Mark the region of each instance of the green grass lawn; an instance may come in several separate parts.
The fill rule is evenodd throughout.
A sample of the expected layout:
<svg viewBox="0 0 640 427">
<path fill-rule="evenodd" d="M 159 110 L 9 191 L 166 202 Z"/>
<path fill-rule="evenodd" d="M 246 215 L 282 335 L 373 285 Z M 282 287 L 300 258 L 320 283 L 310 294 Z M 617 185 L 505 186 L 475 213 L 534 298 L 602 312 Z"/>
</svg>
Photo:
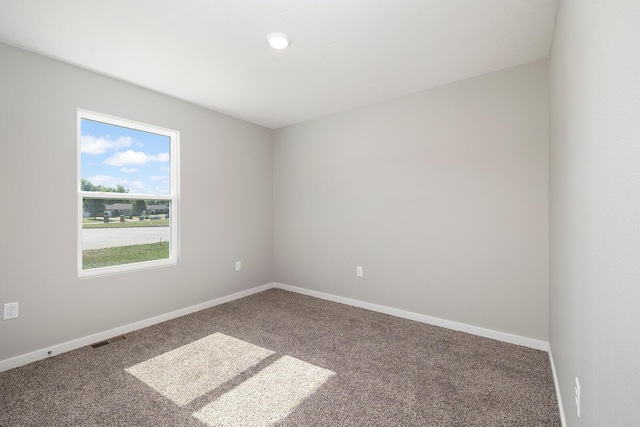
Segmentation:
<svg viewBox="0 0 640 427">
<path fill-rule="evenodd" d="M 156 243 L 126 246 L 91 250 L 83 250 L 83 270 L 133 263 L 163 259 L 169 258 L 169 242 Z"/>
<path fill-rule="evenodd" d="M 169 226 L 170 219 L 148 220 L 128 220 L 120 223 L 119 218 L 108 223 L 104 223 L 102 217 L 98 220 L 91 218 L 83 218 L 83 228 L 87 229 L 100 228 L 119 228 L 142 227 L 164 227 Z"/>
</svg>

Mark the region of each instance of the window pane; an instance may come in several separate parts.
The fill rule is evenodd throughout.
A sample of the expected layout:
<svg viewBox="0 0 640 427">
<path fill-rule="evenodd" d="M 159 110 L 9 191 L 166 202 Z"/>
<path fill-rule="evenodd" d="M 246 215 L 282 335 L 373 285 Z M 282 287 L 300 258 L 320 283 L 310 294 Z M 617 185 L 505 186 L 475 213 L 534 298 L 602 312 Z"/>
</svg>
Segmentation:
<svg viewBox="0 0 640 427">
<path fill-rule="evenodd" d="M 119 192 L 137 194 L 170 195 L 170 164 L 171 138 L 167 136 L 82 118 L 80 125 L 80 146 L 81 156 L 80 163 L 81 191 Z"/>
<path fill-rule="evenodd" d="M 87 277 L 176 264 L 178 259 L 177 221 L 174 214 L 178 209 L 178 165 L 179 135 L 177 131 L 88 111 L 78 110 L 78 255 L 78 277 Z"/>
<path fill-rule="evenodd" d="M 82 239 L 82 270 L 134 263 L 166 259 L 170 258 L 170 231 L 171 201 L 163 201 L 132 199 L 123 199 L 119 200 L 83 197 Z"/>
</svg>

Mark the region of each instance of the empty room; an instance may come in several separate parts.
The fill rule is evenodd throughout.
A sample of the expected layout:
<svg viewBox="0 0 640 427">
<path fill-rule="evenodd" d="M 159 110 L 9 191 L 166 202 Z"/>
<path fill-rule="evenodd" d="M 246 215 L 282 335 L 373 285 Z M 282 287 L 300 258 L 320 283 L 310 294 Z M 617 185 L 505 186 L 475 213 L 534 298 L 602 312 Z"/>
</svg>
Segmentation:
<svg viewBox="0 0 640 427">
<path fill-rule="evenodd" d="M 639 424 L 640 363 L 640 3 L 636 0 L 355 0 L 147 0 L 79 1 L 0 0 L 0 188 L 4 203 L 0 212 L 0 426 L 633 426 Z"/>
</svg>

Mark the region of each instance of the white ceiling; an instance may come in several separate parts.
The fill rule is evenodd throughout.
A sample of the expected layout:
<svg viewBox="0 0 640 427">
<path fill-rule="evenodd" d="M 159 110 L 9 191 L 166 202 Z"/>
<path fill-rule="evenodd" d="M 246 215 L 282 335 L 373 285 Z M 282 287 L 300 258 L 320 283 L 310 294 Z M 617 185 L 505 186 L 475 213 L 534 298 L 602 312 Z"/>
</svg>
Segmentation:
<svg viewBox="0 0 640 427">
<path fill-rule="evenodd" d="M 271 128 L 276 128 L 406 94 L 546 57 L 549 53 L 554 28 L 557 0 L 54 0 L 0 0 L 0 41 L 73 64 Z M 288 49 L 277 51 L 266 45 L 266 34 L 276 31 L 287 33 L 293 42 Z"/>
</svg>

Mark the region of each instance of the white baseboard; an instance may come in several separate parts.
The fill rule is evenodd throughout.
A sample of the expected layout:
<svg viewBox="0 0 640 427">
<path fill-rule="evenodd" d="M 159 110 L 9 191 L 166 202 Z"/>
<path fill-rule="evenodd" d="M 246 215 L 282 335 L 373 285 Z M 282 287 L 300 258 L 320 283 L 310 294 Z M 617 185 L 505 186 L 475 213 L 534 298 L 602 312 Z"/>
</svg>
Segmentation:
<svg viewBox="0 0 640 427">
<path fill-rule="evenodd" d="M 157 316 L 112 329 L 102 332 L 45 348 L 29 353 L 0 361 L 0 372 L 17 367 L 82 347 L 120 335 L 124 334 L 150 326 L 179 317 L 235 300 L 257 293 L 273 288 L 274 283 L 264 285 L 205 302 Z"/>
<path fill-rule="evenodd" d="M 561 393 L 559 385 L 559 382 L 552 353 L 551 349 L 551 345 L 549 343 L 548 348 L 548 353 L 551 367 L 552 371 L 555 389 L 557 398 L 558 406 L 561 422 L 562 427 L 567 426 L 566 422 L 563 405 L 561 397 Z"/>
<path fill-rule="evenodd" d="M 550 349 L 547 342 L 456 322 L 361 301 L 274 282 L 247 290 L 164 314 L 109 330 L 56 345 L 5 360 L 0 361 L 0 372 L 17 367 L 55 355 L 69 351 L 120 335 L 124 334 L 205 309 L 274 288 L 285 290 L 365 309 L 441 327 L 468 333 L 513 344 L 525 346 L 539 350 L 548 351 L 551 357 Z M 559 403 L 560 396 L 554 369 L 554 375 Z"/>
<path fill-rule="evenodd" d="M 548 351 L 548 342 L 534 339 L 488 329 L 429 316 L 392 308 L 384 306 L 360 301 L 288 285 L 274 282 L 273 287 L 280 289 L 298 293 L 348 305 L 420 322 L 480 336 L 544 351 Z"/>
</svg>

